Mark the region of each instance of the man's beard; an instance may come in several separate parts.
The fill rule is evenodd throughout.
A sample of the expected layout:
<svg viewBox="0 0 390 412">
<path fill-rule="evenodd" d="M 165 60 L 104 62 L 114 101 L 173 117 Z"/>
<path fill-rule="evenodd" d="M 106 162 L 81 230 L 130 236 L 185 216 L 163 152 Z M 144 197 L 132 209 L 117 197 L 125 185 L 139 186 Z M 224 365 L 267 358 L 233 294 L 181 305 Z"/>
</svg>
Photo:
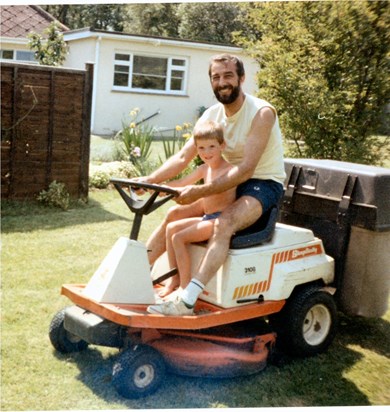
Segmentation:
<svg viewBox="0 0 390 412">
<path fill-rule="evenodd" d="M 240 93 L 241 90 L 240 83 L 238 85 L 233 87 L 231 90 L 231 91 L 230 95 L 221 95 L 219 92 L 219 90 L 214 90 L 214 93 L 218 101 L 223 104 L 230 104 L 234 102 L 238 97 Z"/>
</svg>

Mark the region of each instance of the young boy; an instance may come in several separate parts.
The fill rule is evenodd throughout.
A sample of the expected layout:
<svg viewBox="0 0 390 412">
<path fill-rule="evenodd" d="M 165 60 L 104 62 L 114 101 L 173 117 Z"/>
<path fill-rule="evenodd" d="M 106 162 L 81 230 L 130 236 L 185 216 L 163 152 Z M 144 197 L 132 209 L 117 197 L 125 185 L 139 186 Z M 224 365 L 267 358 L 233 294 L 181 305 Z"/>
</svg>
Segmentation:
<svg viewBox="0 0 390 412">
<path fill-rule="evenodd" d="M 191 263 L 189 249 L 189 243 L 206 241 L 212 236 L 215 220 L 223 210 L 235 201 L 237 191 L 233 188 L 224 192 L 206 197 L 201 200 L 201 208 L 203 216 L 188 218 L 169 223 L 166 230 L 166 244 L 170 268 L 178 268 L 179 276 L 174 276 L 160 293 L 160 298 L 168 295 L 180 286 L 179 293 L 186 287 L 191 280 Z M 203 179 L 206 184 L 229 172 L 232 167 L 222 156 L 225 145 L 222 126 L 212 121 L 200 123 L 194 130 L 193 135 L 198 155 L 204 163 L 187 176 L 166 184 L 171 187 L 180 187 L 191 184 Z M 153 311 L 153 305 L 148 308 L 149 313 L 161 313 Z"/>
</svg>

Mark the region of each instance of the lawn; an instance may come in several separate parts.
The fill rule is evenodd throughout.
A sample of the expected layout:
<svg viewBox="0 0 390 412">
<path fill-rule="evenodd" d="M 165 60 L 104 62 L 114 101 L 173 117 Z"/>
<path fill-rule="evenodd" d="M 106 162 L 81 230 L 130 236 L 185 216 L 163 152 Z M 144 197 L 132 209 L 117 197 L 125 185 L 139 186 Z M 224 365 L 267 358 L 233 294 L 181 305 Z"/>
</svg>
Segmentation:
<svg viewBox="0 0 390 412">
<path fill-rule="evenodd" d="M 86 283 L 107 252 L 119 236 L 128 236 L 132 217 L 125 204 L 114 190 L 91 191 L 88 205 L 76 205 L 66 212 L 55 209 L 48 209 L 33 203 L 2 203 L 2 310 L 1 349 L 2 353 L 1 376 L 2 380 L 1 411 L 38 410 L 96 410 L 119 409 L 226 408 L 389 405 L 390 401 L 390 347 L 390 310 L 382 319 L 367 319 L 342 316 L 337 337 L 327 352 L 319 356 L 306 359 L 293 359 L 282 354 L 277 361 L 258 374 L 240 379 L 209 380 L 168 375 L 160 389 L 150 397 L 140 400 L 127 400 L 120 397 L 111 385 L 111 372 L 118 350 L 91 346 L 84 352 L 67 355 L 56 353 L 49 342 L 48 328 L 54 313 L 71 303 L 59 294 L 62 283 Z M 144 218 L 140 239 L 145 240 L 165 212 L 167 206 Z"/>
</svg>

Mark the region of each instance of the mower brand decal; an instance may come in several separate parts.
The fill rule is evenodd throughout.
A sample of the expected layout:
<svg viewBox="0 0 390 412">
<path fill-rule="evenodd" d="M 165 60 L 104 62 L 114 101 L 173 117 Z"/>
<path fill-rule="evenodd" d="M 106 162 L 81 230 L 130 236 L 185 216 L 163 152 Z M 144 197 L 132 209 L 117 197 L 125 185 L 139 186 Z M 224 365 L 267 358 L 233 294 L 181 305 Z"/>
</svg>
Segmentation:
<svg viewBox="0 0 390 412">
<path fill-rule="evenodd" d="M 272 257 L 268 279 L 252 284 L 239 286 L 235 288 L 233 295 L 233 299 L 238 299 L 256 294 L 262 293 L 268 291 L 270 287 L 272 279 L 274 268 L 276 264 L 284 263 L 289 261 L 296 260 L 311 256 L 317 255 L 322 253 L 322 249 L 320 243 L 315 245 L 305 247 L 276 253 Z"/>
<path fill-rule="evenodd" d="M 312 246 L 298 249 L 295 249 L 291 251 L 291 258 L 288 260 L 292 260 L 314 255 L 319 254 L 321 253 L 321 249 L 320 245 L 316 245 Z"/>
</svg>

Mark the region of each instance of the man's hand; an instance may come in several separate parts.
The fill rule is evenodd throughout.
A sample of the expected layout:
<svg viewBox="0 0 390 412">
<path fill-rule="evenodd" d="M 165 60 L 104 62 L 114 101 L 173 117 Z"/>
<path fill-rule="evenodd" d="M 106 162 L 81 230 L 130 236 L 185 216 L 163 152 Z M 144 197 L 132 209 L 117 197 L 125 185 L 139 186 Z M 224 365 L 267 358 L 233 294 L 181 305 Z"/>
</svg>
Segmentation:
<svg viewBox="0 0 390 412">
<path fill-rule="evenodd" d="M 142 183 L 155 184 L 157 183 L 149 176 L 139 176 L 141 177 L 137 177 L 130 179 L 136 182 Z M 133 188 L 134 192 L 139 196 L 140 196 L 144 194 L 149 191 L 142 188 Z"/>
</svg>

